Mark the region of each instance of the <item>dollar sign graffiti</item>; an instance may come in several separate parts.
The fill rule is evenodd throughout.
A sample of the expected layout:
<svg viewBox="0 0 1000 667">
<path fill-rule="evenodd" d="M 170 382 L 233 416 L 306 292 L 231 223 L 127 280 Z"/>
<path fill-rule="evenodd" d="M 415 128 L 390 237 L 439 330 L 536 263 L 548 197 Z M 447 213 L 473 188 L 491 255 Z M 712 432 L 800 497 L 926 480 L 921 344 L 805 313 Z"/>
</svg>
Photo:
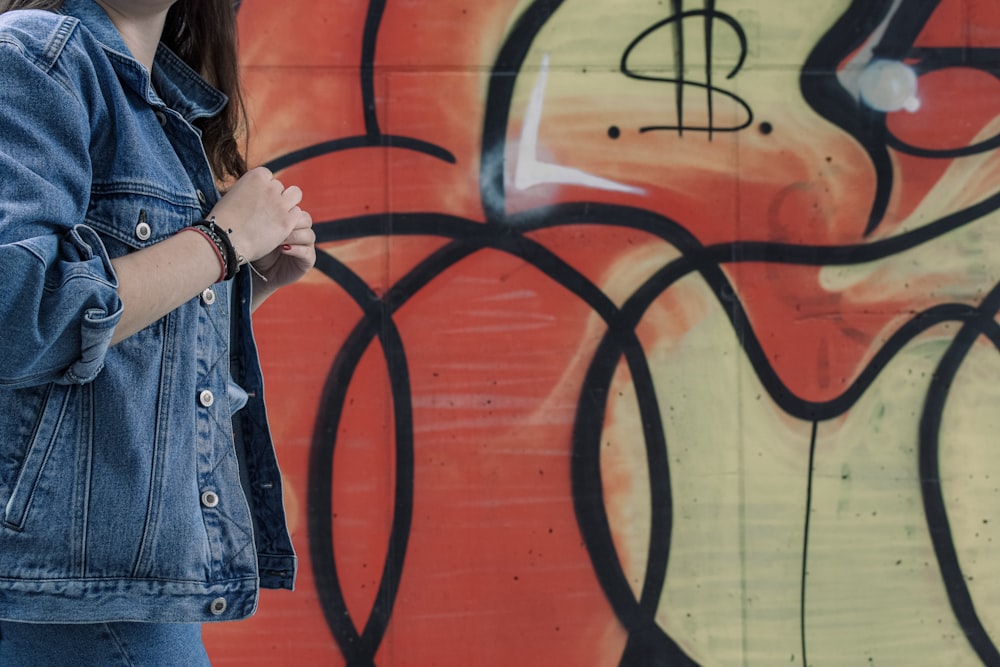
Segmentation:
<svg viewBox="0 0 1000 667">
<path fill-rule="evenodd" d="M 743 66 L 748 48 L 746 34 L 739 22 L 728 14 L 716 11 L 714 0 L 706 1 L 704 9 L 683 11 L 683 0 L 674 0 L 674 14 L 643 31 L 629 46 L 623 54 L 620 68 L 623 74 L 631 78 L 675 85 L 676 123 L 640 127 L 640 132 L 663 130 L 676 130 L 681 136 L 685 131 L 706 132 L 710 139 L 713 132 L 735 132 L 748 127 L 753 121 L 753 112 L 745 101 L 730 91 L 715 86 L 712 67 L 715 27 L 718 22 L 733 32 L 739 43 L 738 61 L 726 75 L 725 79 L 732 79 Z M 646 40 L 660 31 L 673 28 L 675 53 L 674 64 L 675 76 L 663 76 L 639 72 L 630 66 L 630 60 L 635 49 Z M 685 53 L 685 25 L 692 20 L 700 22 L 704 31 L 705 55 L 704 81 L 689 80 L 686 76 Z M 688 88 L 704 90 L 706 124 L 690 124 L 685 122 L 685 95 Z M 730 124 L 716 124 L 715 119 L 715 100 L 720 95 L 734 101 L 744 112 L 744 117 Z"/>
</svg>

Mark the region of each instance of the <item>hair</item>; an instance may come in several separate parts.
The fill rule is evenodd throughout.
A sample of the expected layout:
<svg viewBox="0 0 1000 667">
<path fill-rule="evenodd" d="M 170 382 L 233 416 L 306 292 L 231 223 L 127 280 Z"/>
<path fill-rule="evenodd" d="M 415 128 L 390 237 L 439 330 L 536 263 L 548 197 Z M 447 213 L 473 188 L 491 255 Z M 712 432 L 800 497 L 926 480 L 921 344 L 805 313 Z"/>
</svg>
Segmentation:
<svg viewBox="0 0 1000 667">
<path fill-rule="evenodd" d="M 168 11 L 161 41 L 210 84 L 226 95 L 229 101 L 220 113 L 210 118 L 200 119 L 194 123 L 201 130 L 203 144 L 210 164 L 217 178 L 223 180 L 241 176 L 247 169 L 244 153 L 247 122 L 247 113 L 241 90 L 237 58 L 236 5 L 232 0 L 177 0 Z M 38 9 L 52 11 L 60 10 L 64 0 L 0 0 L 0 13 L 17 9 Z"/>
</svg>

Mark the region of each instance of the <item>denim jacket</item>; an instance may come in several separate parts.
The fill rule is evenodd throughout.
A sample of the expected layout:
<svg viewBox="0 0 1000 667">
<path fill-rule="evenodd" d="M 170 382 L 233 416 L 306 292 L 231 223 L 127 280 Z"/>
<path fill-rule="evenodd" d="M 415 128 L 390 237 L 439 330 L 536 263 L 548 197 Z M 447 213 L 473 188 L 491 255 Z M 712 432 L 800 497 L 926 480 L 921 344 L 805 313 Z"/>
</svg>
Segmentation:
<svg viewBox="0 0 1000 667">
<path fill-rule="evenodd" d="M 20 10 L 0 15 L 0 361 L 0 619 L 43 622 L 149 621 L 194 622 L 242 618 L 255 611 L 260 587 L 292 588 L 295 562 L 282 508 L 281 482 L 264 410 L 261 372 L 250 327 L 250 275 L 244 270 L 232 282 L 217 284 L 155 323 L 112 347 L 109 342 L 122 312 L 112 258 L 159 242 L 204 217 L 220 197 L 193 120 L 220 112 L 227 100 L 161 45 L 151 74 L 133 58 L 105 12 L 91 0 L 66 0 L 61 13 Z"/>
</svg>

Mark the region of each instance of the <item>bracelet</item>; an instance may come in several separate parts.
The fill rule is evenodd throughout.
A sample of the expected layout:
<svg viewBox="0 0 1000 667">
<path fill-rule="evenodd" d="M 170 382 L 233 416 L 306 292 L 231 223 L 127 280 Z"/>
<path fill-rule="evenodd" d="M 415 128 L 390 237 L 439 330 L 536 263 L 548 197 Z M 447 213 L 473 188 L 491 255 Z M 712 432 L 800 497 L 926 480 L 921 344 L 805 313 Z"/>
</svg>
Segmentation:
<svg viewBox="0 0 1000 667">
<path fill-rule="evenodd" d="M 197 231 L 211 240 L 221 260 L 222 272 L 219 282 L 232 279 L 238 272 L 240 267 L 245 261 L 237 252 L 228 235 L 216 222 L 214 216 L 206 220 L 202 219 L 187 229 Z"/>
<path fill-rule="evenodd" d="M 226 269 L 225 280 L 230 280 L 237 274 L 242 264 L 246 263 L 245 258 L 238 254 L 229 236 L 230 230 L 225 230 L 217 224 L 214 215 L 208 219 L 200 221 L 196 225 L 207 228 L 210 234 L 217 240 L 221 247 L 226 261 Z"/>
<path fill-rule="evenodd" d="M 217 257 L 220 264 L 220 276 L 216 282 L 222 282 L 225 278 L 228 268 L 227 262 L 224 254 L 224 250 L 207 229 L 203 226 L 197 226 L 185 227 L 182 231 L 192 231 L 199 234 L 208 240 Z"/>
<path fill-rule="evenodd" d="M 232 279 L 239 271 L 245 263 L 255 275 L 263 282 L 267 282 L 267 278 L 258 271 L 251 262 L 238 253 L 229 236 L 232 230 L 225 230 L 216 223 L 214 215 L 210 218 L 201 220 L 186 229 L 198 232 L 211 241 L 221 265 L 221 272 L 219 282 Z"/>
</svg>

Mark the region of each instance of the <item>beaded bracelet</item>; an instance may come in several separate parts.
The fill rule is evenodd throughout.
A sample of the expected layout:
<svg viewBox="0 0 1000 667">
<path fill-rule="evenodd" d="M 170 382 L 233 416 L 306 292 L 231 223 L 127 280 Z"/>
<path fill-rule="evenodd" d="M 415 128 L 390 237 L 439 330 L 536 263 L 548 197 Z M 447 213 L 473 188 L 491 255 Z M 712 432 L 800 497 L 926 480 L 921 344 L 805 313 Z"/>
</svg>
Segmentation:
<svg viewBox="0 0 1000 667">
<path fill-rule="evenodd" d="M 227 234 L 216 223 L 214 217 L 207 220 L 201 220 L 187 228 L 199 233 L 211 242 L 220 262 L 221 270 L 219 282 L 232 279 L 238 272 L 241 264 L 246 260 L 239 256 Z"/>
<path fill-rule="evenodd" d="M 267 278 L 262 274 L 243 256 L 238 253 L 229 236 L 232 230 L 225 230 L 216 223 L 214 215 L 208 219 L 204 219 L 187 228 L 200 233 L 212 242 L 221 264 L 221 276 L 218 282 L 232 279 L 244 264 L 248 265 L 251 271 L 263 282 L 267 282 Z"/>
<path fill-rule="evenodd" d="M 236 250 L 229 236 L 229 233 L 217 224 L 214 215 L 206 220 L 199 221 L 195 226 L 206 228 L 220 246 L 226 261 L 226 269 L 225 280 L 230 280 L 237 274 L 240 268 L 247 261 Z"/>
</svg>

